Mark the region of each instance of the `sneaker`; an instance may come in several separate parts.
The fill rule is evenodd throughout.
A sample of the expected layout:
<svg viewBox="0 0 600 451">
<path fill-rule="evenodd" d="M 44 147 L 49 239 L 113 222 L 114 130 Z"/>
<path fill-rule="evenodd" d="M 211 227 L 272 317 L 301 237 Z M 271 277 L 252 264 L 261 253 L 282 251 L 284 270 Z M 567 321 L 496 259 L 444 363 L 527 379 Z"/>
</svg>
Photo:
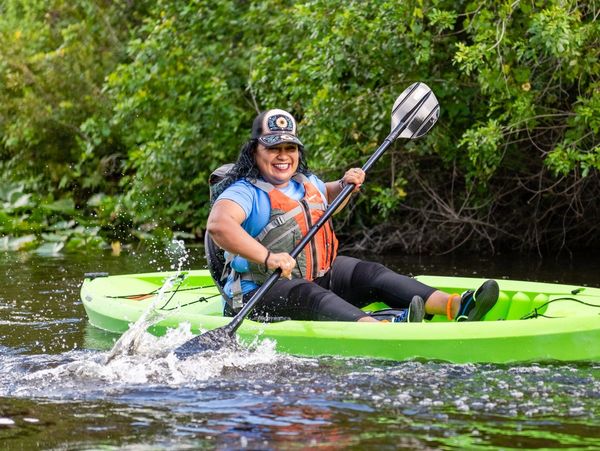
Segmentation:
<svg viewBox="0 0 600 451">
<path fill-rule="evenodd" d="M 425 303 L 423 299 L 419 296 L 415 295 L 412 299 L 409 305 L 408 309 L 405 310 L 402 315 L 396 318 L 394 322 L 399 322 L 418 323 L 423 321 L 425 314 Z"/>
<path fill-rule="evenodd" d="M 498 300 L 499 292 L 499 288 L 497 282 L 494 280 L 486 280 L 476 291 L 470 290 L 464 292 L 461 297 L 461 305 L 455 321 L 479 321 L 491 310 Z"/>
</svg>

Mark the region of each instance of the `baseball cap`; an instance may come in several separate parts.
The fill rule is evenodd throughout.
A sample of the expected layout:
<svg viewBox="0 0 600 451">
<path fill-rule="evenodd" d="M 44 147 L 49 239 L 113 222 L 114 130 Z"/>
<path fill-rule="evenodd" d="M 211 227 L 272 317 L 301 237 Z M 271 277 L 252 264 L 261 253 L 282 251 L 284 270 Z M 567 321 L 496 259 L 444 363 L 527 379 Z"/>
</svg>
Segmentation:
<svg viewBox="0 0 600 451">
<path fill-rule="evenodd" d="M 296 135 L 297 131 L 296 121 L 290 113 L 280 109 L 273 109 L 260 113 L 255 119 L 252 128 L 252 138 L 257 140 L 266 147 L 271 147 L 283 143 L 294 143 L 303 147 L 303 145 Z"/>
</svg>

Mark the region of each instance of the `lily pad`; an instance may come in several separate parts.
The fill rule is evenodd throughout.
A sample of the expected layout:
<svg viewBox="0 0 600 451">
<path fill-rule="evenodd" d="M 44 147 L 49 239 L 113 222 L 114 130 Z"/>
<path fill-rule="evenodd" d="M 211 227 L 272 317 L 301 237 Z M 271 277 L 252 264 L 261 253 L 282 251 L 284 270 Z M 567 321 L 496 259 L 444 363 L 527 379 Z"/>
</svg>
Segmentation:
<svg viewBox="0 0 600 451">
<path fill-rule="evenodd" d="M 33 251 L 38 255 L 50 256 L 59 255 L 61 250 L 64 248 L 64 242 L 48 242 L 41 245 Z"/>
<path fill-rule="evenodd" d="M 22 250 L 31 247 L 35 243 L 37 239 L 35 235 L 27 235 L 13 238 L 9 238 L 8 245 L 8 250 Z"/>
</svg>

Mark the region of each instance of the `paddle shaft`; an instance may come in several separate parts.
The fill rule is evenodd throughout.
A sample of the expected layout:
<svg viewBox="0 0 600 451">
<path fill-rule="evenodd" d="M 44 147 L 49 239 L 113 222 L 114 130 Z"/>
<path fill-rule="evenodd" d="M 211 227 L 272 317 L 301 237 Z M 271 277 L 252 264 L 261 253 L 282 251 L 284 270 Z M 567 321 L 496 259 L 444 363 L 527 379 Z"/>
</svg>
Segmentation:
<svg viewBox="0 0 600 451">
<path fill-rule="evenodd" d="M 329 206 L 323 215 L 309 230 L 303 238 L 294 248 L 290 253 L 291 258 L 296 259 L 301 252 L 321 228 L 324 225 L 351 194 L 355 186 L 354 184 L 346 185 Z M 257 290 L 251 298 L 234 317 L 229 324 L 224 327 L 229 335 L 233 335 L 246 317 L 255 307 L 265 294 L 281 276 L 281 269 L 277 268 Z M 431 93 L 427 93 L 398 124 L 363 166 L 361 169 L 366 173 L 370 170 L 372 166 L 376 163 L 390 146 L 406 128 L 415 115 L 415 114 L 428 98 Z"/>
</svg>

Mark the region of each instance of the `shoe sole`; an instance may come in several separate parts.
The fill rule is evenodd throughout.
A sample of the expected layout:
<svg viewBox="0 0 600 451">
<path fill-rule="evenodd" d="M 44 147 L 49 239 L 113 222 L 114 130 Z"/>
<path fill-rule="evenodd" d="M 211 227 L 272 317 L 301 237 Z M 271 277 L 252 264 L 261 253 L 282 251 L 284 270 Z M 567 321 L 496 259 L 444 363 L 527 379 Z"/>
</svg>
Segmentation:
<svg viewBox="0 0 600 451">
<path fill-rule="evenodd" d="M 475 306 L 469 313 L 467 321 L 479 321 L 491 310 L 498 300 L 499 292 L 499 288 L 497 282 L 494 280 L 488 280 L 478 289 L 474 295 Z"/>
<path fill-rule="evenodd" d="M 418 296 L 414 296 L 411 301 L 409 307 L 408 318 L 407 322 L 412 323 L 419 323 L 423 321 L 425 314 L 424 302 L 422 298 Z"/>
</svg>

